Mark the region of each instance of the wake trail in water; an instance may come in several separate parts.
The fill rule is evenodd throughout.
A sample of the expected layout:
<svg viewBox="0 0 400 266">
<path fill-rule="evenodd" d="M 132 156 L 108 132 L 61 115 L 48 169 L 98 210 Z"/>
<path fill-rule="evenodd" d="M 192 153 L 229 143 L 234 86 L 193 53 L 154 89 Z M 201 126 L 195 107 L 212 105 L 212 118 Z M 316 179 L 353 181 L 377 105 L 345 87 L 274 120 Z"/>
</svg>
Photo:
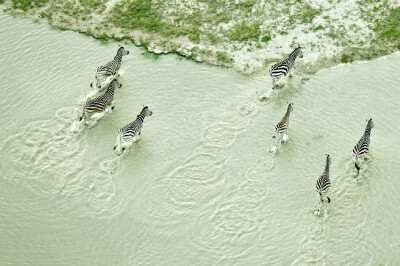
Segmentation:
<svg viewBox="0 0 400 266">
<path fill-rule="evenodd" d="M 332 179 L 333 183 L 332 188 L 332 201 L 328 204 L 324 204 L 323 209 L 326 215 L 314 217 L 314 221 L 310 225 L 307 233 L 300 243 L 298 252 L 299 256 L 291 265 L 323 264 L 333 262 L 346 265 L 354 263 L 354 253 L 359 255 L 362 251 L 367 252 L 360 256 L 359 261 L 365 261 L 373 258 L 374 250 L 374 244 L 368 241 L 363 231 L 363 225 L 365 220 L 358 224 L 355 221 L 360 212 L 365 211 L 361 202 L 360 191 L 361 187 L 358 181 L 361 174 L 363 179 L 370 180 L 371 171 L 365 171 L 357 175 L 354 169 L 354 160 L 350 159 L 346 162 L 341 162 L 345 167 L 344 173 Z M 336 243 L 332 243 L 332 239 L 329 239 L 326 231 L 332 229 L 335 233 L 335 239 L 340 241 Z M 331 245 L 341 248 L 342 252 L 333 253 L 328 250 Z M 351 253 L 353 256 L 342 256 L 346 253 Z"/>
<path fill-rule="evenodd" d="M 229 193 L 212 206 L 212 211 L 204 212 L 198 219 L 191 231 L 190 240 L 193 245 L 203 254 L 205 253 L 221 262 L 223 260 L 236 258 L 240 256 L 245 256 L 258 242 L 262 237 L 264 224 L 263 210 L 267 205 L 266 199 L 269 193 L 269 188 L 265 180 L 266 173 L 273 168 L 273 159 L 267 155 L 258 160 L 255 164 L 246 171 L 244 175 L 245 179 L 242 183 L 234 188 L 229 189 Z"/>
<path fill-rule="evenodd" d="M 218 193 L 223 189 L 227 182 L 227 175 L 224 170 L 224 166 L 230 155 L 230 150 L 237 137 L 247 126 L 249 122 L 249 115 L 257 112 L 258 106 L 250 101 L 244 105 L 238 108 L 238 111 L 228 112 L 220 115 L 216 122 L 204 130 L 199 143 L 193 153 L 179 166 L 164 177 L 158 179 L 153 182 L 147 190 L 146 207 L 148 214 L 152 217 L 164 218 L 183 214 L 197 207 L 213 200 Z M 160 208 L 160 204 L 165 206 Z"/>
<path fill-rule="evenodd" d="M 264 102 L 260 102 L 257 95 L 253 94 L 236 107 L 236 111 L 221 113 L 213 124 L 208 127 L 204 130 L 199 143 L 197 147 L 194 151 L 181 165 L 177 167 L 164 177 L 157 179 L 151 183 L 147 191 L 146 202 L 145 206 L 148 213 L 152 218 L 168 219 L 168 217 L 178 216 L 188 212 L 201 213 L 201 208 L 204 208 L 216 200 L 216 198 L 229 183 L 230 174 L 226 170 L 226 163 L 229 159 L 231 155 L 231 149 L 237 138 L 237 136 L 247 129 L 251 118 L 257 114 L 260 105 L 267 104 Z M 270 155 L 266 155 L 264 159 L 272 163 L 272 159 Z"/>
<path fill-rule="evenodd" d="M 71 200 L 68 204 L 77 199 L 87 199 L 86 214 L 90 213 L 88 206 L 93 207 L 93 213 L 99 213 L 109 209 L 116 204 L 114 197 L 116 196 L 115 186 L 112 181 L 104 182 L 113 178 L 103 173 L 91 173 L 94 178 L 90 179 L 83 174 L 94 168 L 85 161 L 84 155 L 86 148 L 86 131 L 82 130 L 71 130 L 80 114 L 80 110 L 76 108 L 61 108 L 56 112 L 54 117 L 48 120 L 37 121 L 29 123 L 16 134 L 6 139 L 1 149 L 0 161 L 2 166 L 0 170 L 2 178 L 21 181 L 34 193 L 43 196 L 56 196 L 63 195 Z M 103 184 L 101 186 L 95 185 L 99 182 Z"/>
</svg>

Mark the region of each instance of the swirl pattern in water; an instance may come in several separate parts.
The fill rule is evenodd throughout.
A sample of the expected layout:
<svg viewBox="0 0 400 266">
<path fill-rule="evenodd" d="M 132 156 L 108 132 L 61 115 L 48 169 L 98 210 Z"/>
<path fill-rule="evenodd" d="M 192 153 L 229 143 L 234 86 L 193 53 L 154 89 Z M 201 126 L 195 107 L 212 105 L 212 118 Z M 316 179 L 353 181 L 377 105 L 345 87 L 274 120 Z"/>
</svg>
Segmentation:
<svg viewBox="0 0 400 266">
<path fill-rule="evenodd" d="M 8 179 L 20 179 L 36 193 L 40 195 L 55 194 L 59 193 L 71 199 L 68 204 L 76 204 L 77 209 L 84 207 L 83 214 L 98 213 L 109 210 L 115 207 L 116 190 L 113 178 L 101 172 L 95 164 L 91 165 L 85 162 L 84 154 L 86 145 L 85 138 L 85 131 L 81 133 L 71 131 L 71 128 L 80 114 L 80 110 L 75 108 L 62 108 L 56 112 L 55 117 L 48 120 L 28 123 L 20 132 L 9 137 L 4 143 L 1 150 L 1 164 L 9 166 L 1 169 L 2 176 Z M 74 203 L 74 194 L 83 194 L 87 196 L 78 198 L 84 198 L 87 202 Z"/>
</svg>

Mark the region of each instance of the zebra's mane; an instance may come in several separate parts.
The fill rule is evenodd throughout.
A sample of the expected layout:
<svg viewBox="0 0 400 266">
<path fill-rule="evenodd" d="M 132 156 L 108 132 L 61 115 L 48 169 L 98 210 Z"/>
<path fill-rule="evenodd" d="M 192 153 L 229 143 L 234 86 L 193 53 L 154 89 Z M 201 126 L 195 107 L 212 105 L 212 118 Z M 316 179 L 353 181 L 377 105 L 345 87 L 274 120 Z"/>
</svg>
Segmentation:
<svg viewBox="0 0 400 266">
<path fill-rule="evenodd" d="M 372 127 L 373 127 L 372 124 L 372 122 L 373 124 L 372 119 L 369 119 L 364 132 L 364 137 L 366 137 L 370 135 Z"/>
<path fill-rule="evenodd" d="M 124 51 L 124 47 L 122 46 L 120 47 L 119 48 L 117 52 L 117 54 L 123 53 L 122 52 L 123 49 Z"/>
<path fill-rule="evenodd" d="M 295 55 L 296 55 L 297 58 L 297 54 L 298 54 L 300 49 L 302 49 L 302 47 L 298 46 L 297 48 L 290 53 L 289 58 Z"/>
<path fill-rule="evenodd" d="M 115 88 L 115 83 L 118 81 L 114 79 L 109 85 L 106 92 L 109 92 L 114 90 Z"/>
<path fill-rule="evenodd" d="M 118 50 L 116 56 L 113 58 L 116 59 L 116 58 L 121 59 L 122 58 L 123 52 L 122 52 L 124 48 L 122 45 Z"/>
<path fill-rule="evenodd" d="M 136 119 L 139 120 L 137 119 L 142 118 L 143 121 L 144 119 L 145 115 L 146 117 L 145 112 L 148 108 L 148 106 L 147 106 L 143 107 L 143 108 L 139 115 L 138 114 Z"/>
<path fill-rule="evenodd" d="M 284 116 L 281 120 L 281 122 L 284 122 L 288 120 L 290 116 L 291 110 L 291 105 L 289 104 L 286 112 Z"/>
<path fill-rule="evenodd" d="M 325 168 L 324 173 L 326 173 L 324 174 L 329 173 L 330 161 L 330 157 L 331 156 L 327 155 Z"/>
</svg>

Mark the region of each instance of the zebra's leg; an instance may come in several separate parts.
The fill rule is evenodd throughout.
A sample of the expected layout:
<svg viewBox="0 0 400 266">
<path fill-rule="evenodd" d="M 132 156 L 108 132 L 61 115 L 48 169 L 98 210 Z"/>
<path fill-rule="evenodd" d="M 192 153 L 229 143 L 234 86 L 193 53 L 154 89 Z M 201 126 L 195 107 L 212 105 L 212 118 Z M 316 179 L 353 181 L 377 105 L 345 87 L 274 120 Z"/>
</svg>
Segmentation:
<svg viewBox="0 0 400 266">
<path fill-rule="evenodd" d="M 80 118 L 79 117 L 79 121 L 82 121 L 83 119 L 86 120 L 86 115 L 84 111 L 83 112 Z"/>
<path fill-rule="evenodd" d="M 280 88 L 284 86 L 283 79 L 282 77 L 284 76 L 280 76 L 277 81 L 277 87 L 281 87 Z"/>
<path fill-rule="evenodd" d="M 272 146 L 269 151 L 274 154 L 276 154 L 277 153 L 281 143 L 281 134 L 276 132 L 276 135 L 272 137 L 275 138 L 277 140 L 276 144 L 272 145 Z"/>
<path fill-rule="evenodd" d="M 276 79 L 277 78 L 273 77 L 273 85 L 272 89 L 275 89 L 276 85 L 277 87 L 276 83 Z"/>
<path fill-rule="evenodd" d="M 134 139 L 135 144 L 139 139 L 141 132 L 141 131 L 140 129 Z"/>
<path fill-rule="evenodd" d="M 282 138 L 281 142 L 284 143 L 288 141 L 289 139 L 287 133 L 288 132 L 285 132 L 282 137 Z"/>
<path fill-rule="evenodd" d="M 330 201 L 330 197 L 326 196 L 322 196 L 321 199 L 322 202 L 325 202 L 330 203 L 331 199 Z"/>
<path fill-rule="evenodd" d="M 289 70 L 289 76 L 290 78 L 293 77 L 293 71 L 291 70 Z"/>
<path fill-rule="evenodd" d="M 356 170 L 357 168 L 357 173 L 359 173 L 360 169 L 360 165 L 359 167 L 357 160 L 355 163 Z"/>
<path fill-rule="evenodd" d="M 110 105 L 111 105 L 111 110 L 114 110 L 115 108 L 115 102 L 113 99 L 113 101 L 106 103 Z"/>
<path fill-rule="evenodd" d="M 358 156 L 356 156 L 355 161 L 355 166 L 357 170 L 357 172 L 358 174 L 361 168 L 361 164 L 363 160 L 364 159 Z"/>
<path fill-rule="evenodd" d="M 277 145 L 280 145 L 282 142 L 283 134 L 282 133 L 278 133 L 277 140 Z"/>
<path fill-rule="evenodd" d="M 321 196 L 318 192 L 317 195 L 317 200 L 315 206 L 314 215 L 319 216 L 320 216 L 321 212 Z"/>
</svg>

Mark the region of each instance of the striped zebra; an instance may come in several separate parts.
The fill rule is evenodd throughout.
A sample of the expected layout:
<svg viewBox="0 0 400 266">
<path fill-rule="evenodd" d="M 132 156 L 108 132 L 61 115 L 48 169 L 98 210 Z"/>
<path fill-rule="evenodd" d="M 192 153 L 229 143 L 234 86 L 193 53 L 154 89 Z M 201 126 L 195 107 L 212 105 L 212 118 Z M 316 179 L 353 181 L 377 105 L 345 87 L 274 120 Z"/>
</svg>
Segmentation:
<svg viewBox="0 0 400 266">
<path fill-rule="evenodd" d="M 318 179 L 316 185 L 316 191 L 318 194 L 320 200 L 323 201 L 327 200 L 328 204 L 330 202 L 330 198 L 326 196 L 326 194 L 328 191 L 330 187 L 329 169 L 331 161 L 330 157 L 331 156 L 327 154 L 326 157 L 326 162 L 325 169 L 323 173 Z"/>
<path fill-rule="evenodd" d="M 275 127 L 276 136 L 274 136 L 274 138 L 277 137 L 278 141 L 285 142 L 288 140 L 287 133 L 287 131 L 289 126 L 289 122 L 290 114 L 293 110 L 293 103 L 289 103 L 287 109 L 286 113 L 283 118 L 279 121 Z"/>
<path fill-rule="evenodd" d="M 290 72 L 290 71 L 294 64 L 297 57 L 298 55 L 301 59 L 303 56 L 302 51 L 300 45 L 289 55 L 289 57 L 288 58 L 280 62 L 275 64 L 271 67 L 269 71 L 270 75 L 273 79 L 273 89 L 277 86 L 277 82 L 279 81 L 282 76 L 286 76 L 289 72 L 289 76 L 293 76 Z"/>
<path fill-rule="evenodd" d="M 133 141 L 135 141 L 141 133 L 141 129 L 143 124 L 144 119 L 146 116 L 150 116 L 152 115 L 152 111 L 146 106 L 145 106 L 137 117 L 136 120 L 128 124 L 122 128 L 118 131 L 117 142 L 117 143 L 114 147 L 114 151 L 118 146 L 120 150 L 121 146 L 122 146 L 122 151 L 126 150 L 125 149 L 125 146 L 129 146 L 132 145 Z"/>
<path fill-rule="evenodd" d="M 125 48 L 121 46 L 118 50 L 116 55 L 112 61 L 108 63 L 97 68 L 96 73 L 96 80 L 100 80 L 98 79 L 102 77 L 107 77 L 116 75 L 121 66 L 122 56 L 127 55 L 129 54 L 129 50 L 125 50 Z"/>
<path fill-rule="evenodd" d="M 369 119 L 365 130 L 363 135 L 359 141 L 357 143 L 353 149 L 352 153 L 355 158 L 355 166 L 358 172 L 359 172 L 360 168 L 359 162 L 360 163 L 363 161 L 364 157 L 368 152 L 369 149 L 370 139 L 371 130 L 374 126 L 372 119 Z"/>
<path fill-rule="evenodd" d="M 115 87 L 118 83 L 116 79 L 114 79 L 109 85 L 105 93 L 96 98 L 92 100 L 88 100 L 85 104 L 83 108 L 83 112 L 81 118 L 80 116 L 80 121 L 84 118 L 89 117 L 96 113 L 100 113 L 104 111 L 106 107 L 112 104 L 114 97 L 114 91 Z M 120 83 L 119 85 L 120 89 L 122 86 Z M 114 109 L 114 106 L 111 108 Z"/>
</svg>

